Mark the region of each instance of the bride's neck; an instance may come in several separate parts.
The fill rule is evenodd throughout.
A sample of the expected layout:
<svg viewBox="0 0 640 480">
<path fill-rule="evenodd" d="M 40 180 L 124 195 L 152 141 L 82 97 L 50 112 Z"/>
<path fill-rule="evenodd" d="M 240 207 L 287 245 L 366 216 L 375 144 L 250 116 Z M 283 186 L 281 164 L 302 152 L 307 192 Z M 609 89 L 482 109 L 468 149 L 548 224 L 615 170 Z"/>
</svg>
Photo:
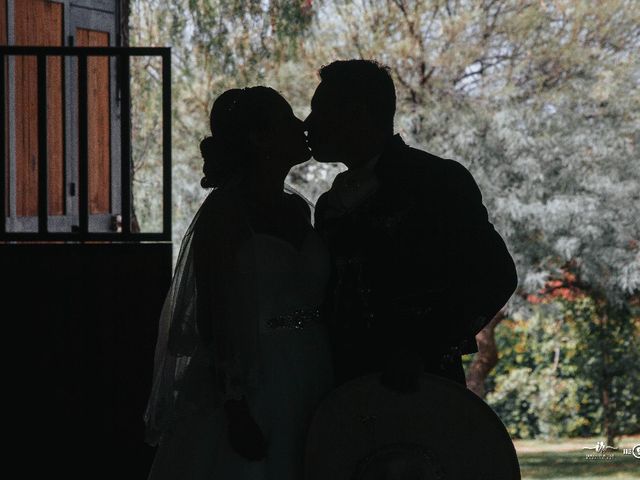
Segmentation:
<svg viewBox="0 0 640 480">
<path fill-rule="evenodd" d="M 262 206 L 274 205 L 281 201 L 283 195 L 284 185 L 284 181 L 286 177 L 286 173 L 270 171 L 268 172 L 257 170 L 246 177 L 242 183 L 241 187 L 243 191 L 244 196 L 248 198 L 250 202 Z"/>
</svg>

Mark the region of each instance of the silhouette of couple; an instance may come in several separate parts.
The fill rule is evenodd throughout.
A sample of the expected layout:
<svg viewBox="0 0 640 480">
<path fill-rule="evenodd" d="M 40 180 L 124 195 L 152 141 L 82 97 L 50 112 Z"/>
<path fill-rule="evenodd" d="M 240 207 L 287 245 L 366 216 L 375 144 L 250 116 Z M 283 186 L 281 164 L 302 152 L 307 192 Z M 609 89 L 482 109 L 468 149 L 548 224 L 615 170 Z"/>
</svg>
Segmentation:
<svg viewBox="0 0 640 480">
<path fill-rule="evenodd" d="M 305 436 L 314 410 L 329 391 L 357 377 L 375 372 L 384 388 L 397 392 L 413 392 L 423 371 L 466 385 L 460 355 L 477 351 L 474 337 L 507 302 L 516 285 L 515 267 L 503 241 L 488 219 L 479 189 L 469 172 L 459 164 L 407 146 L 393 130 L 396 96 L 389 70 L 370 60 L 335 61 L 319 70 L 321 80 L 311 101 L 311 113 L 304 122 L 296 118 L 286 100 L 274 90 L 263 86 L 228 90 L 216 99 L 210 114 L 211 135 L 199 145 L 204 161 L 202 187 L 214 189 L 204 201 L 183 239 L 174 278 L 161 315 L 155 356 L 154 383 L 145 417 L 149 444 L 159 444 L 150 479 L 302 479 Z M 290 168 L 312 157 L 320 162 L 343 162 L 349 169 L 337 176 L 331 189 L 318 199 L 313 227 L 308 202 L 283 185 Z"/>
</svg>

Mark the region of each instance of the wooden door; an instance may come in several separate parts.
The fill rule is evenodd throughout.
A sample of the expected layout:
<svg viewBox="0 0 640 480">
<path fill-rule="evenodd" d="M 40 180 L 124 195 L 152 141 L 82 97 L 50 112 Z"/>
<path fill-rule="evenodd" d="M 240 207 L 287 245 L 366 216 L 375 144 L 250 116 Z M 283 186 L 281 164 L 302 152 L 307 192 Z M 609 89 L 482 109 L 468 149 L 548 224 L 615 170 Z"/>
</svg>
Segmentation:
<svg viewBox="0 0 640 480">
<path fill-rule="evenodd" d="M 37 61 L 35 56 L 9 56 L 7 60 L 6 105 L 7 118 L 6 149 L 6 210 L 8 231 L 37 231 L 38 197 L 38 148 Z M 78 105 L 77 58 L 72 56 L 47 58 L 47 119 L 48 223 L 50 231 L 72 231 L 79 222 L 78 190 L 79 132 Z M 0 41 L 5 44 L 29 46 L 112 46 L 116 44 L 117 17 L 116 0 L 0 0 Z M 116 97 L 116 59 L 108 57 L 88 57 L 88 119 L 87 123 L 89 178 L 88 192 L 89 231 L 111 231 L 113 216 L 120 213 L 119 108 Z"/>
<path fill-rule="evenodd" d="M 89 213 L 89 231 L 107 231 L 111 229 L 113 216 L 120 213 L 119 179 L 120 175 L 119 154 L 119 107 L 116 97 L 116 59 L 108 57 L 89 57 L 87 64 L 88 73 L 87 84 L 88 117 L 87 128 L 88 135 Z M 115 14 L 108 11 L 79 7 L 73 4 L 70 14 L 69 36 L 73 46 L 115 46 L 116 29 Z M 78 145 L 77 136 L 69 140 L 73 143 L 69 156 L 73 159 L 74 177 L 77 178 Z M 70 88 L 77 92 L 77 62 L 70 62 Z M 77 94 L 71 93 L 72 121 L 77 122 Z M 100 5 L 105 9 L 114 8 L 116 2 L 104 2 Z M 74 208 L 74 220 L 78 210 Z M 77 127 L 72 130 L 77 133 Z"/>
<path fill-rule="evenodd" d="M 89 214 L 108 214 L 110 210 L 110 160 L 111 156 L 110 139 L 110 110 L 108 90 L 110 83 L 110 62 L 108 57 L 90 57 L 87 62 L 88 77 L 87 81 L 88 93 L 88 136 Z M 76 46 L 109 46 L 109 32 L 81 28 L 77 28 L 75 42 Z"/>
<path fill-rule="evenodd" d="M 5 203 L 5 216 L 9 216 L 9 162 L 8 125 L 4 132 L 0 132 L 1 135 L 4 135 L 5 145 L 5 151 L 1 153 L 5 156 Z M 0 0 L 0 45 L 8 45 L 8 34 L 7 11 L 7 0 Z M 5 81 L 5 85 L 7 85 L 8 76 L 7 67 L 8 63 L 6 58 L 4 61 Z M 5 91 L 5 101 L 3 106 L 4 112 L 8 112 L 8 97 Z"/>
<path fill-rule="evenodd" d="M 38 197 L 38 119 L 37 88 L 38 74 L 35 56 L 17 56 L 12 58 L 13 118 L 14 125 L 13 146 L 14 164 L 13 201 L 16 220 L 24 230 L 35 230 L 37 225 Z M 61 57 L 48 57 L 47 62 L 47 97 L 48 211 L 50 216 L 63 216 L 65 212 L 64 189 L 65 185 L 63 157 L 64 139 L 63 90 L 62 76 L 63 66 Z M 13 3 L 14 45 L 62 46 L 64 37 L 63 18 L 63 5 L 45 0 L 21 0 Z"/>
</svg>

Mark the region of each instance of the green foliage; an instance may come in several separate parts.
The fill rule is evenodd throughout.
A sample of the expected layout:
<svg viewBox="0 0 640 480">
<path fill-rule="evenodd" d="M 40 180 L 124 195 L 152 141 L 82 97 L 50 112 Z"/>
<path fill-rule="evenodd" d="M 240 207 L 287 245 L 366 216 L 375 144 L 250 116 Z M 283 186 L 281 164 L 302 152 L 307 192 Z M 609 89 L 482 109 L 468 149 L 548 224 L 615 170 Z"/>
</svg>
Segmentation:
<svg viewBox="0 0 640 480">
<path fill-rule="evenodd" d="M 496 340 L 501 359 L 489 380 L 487 400 L 499 414 L 512 435 L 518 438 L 533 438 L 540 436 L 555 437 L 561 435 L 575 435 L 583 422 L 587 421 L 576 408 L 578 404 L 577 394 L 579 387 L 575 374 L 575 366 L 572 361 L 578 340 L 569 323 L 557 320 L 551 315 L 538 311 L 527 319 L 520 318 L 504 320 L 496 329 Z"/>
<path fill-rule="evenodd" d="M 143 231 L 150 232 L 160 232 L 162 228 L 162 140 L 162 92 L 161 77 L 162 63 L 160 58 L 131 57 L 131 70 L 137 73 L 132 77 L 131 86 L 131 96 L 134 100 L 131 109 L 133 184 L 132 190 L 134 211 Z"/>
<path fill-rule="evenodd" d="M 600 430 L 591 430 L 595 433 L 606 433 L 607 424 L 614 435 L 640 432 L 640 372 L 637 367 L 640 363 L 640 320 L 637 309 L 616 308 L 585 298 L 579 301 L 567 303 L 565 307 L 567 318 L 575 325 L 578 337 L 582 339 L 576 351 L 576 363 L 579 367 L 577 373 L 584 383 L 580 393 L 585 405 L 585 410 L 589 409 L 600 416 L 597 423 Z M 601 411 L 596 410 L 595 405 L 589 406 L 587 399 L 595 399 Z"/>
<path fill-rule="evenodd" d="M 637 366 L 640 362 L 640 319 L 622 311 L 609 316 L 605 326 L 593 299 L 584 297 L 571 302 L 560 301 L 550 305 L 536 306 L 528 317 L 517 315 L 504 321 L 496 328 L 496 340 L 501 359 L 489 379 L 487 401 L 496 410 L 512 435 L 517 438 L 603 435 L 604 418 L 606 414 L 616 435 L 640 432 L 640 377 Z M 610 404 L 603 406 L 603 392 L 606 388 Z"/>
</svg>

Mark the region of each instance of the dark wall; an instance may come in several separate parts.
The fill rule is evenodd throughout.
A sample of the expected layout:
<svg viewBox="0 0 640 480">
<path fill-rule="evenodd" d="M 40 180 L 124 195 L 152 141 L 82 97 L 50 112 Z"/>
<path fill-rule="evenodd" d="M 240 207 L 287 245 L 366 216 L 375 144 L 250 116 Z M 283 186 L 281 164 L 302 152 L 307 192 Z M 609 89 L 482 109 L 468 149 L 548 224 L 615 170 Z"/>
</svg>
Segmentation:
<svg viewBox="0 0 640 480">
<path fill-rule="evenodd" d="M 145 478 L 154 452 L 143 443 L 143 413 L 150 387 L 158 316 L 171 280 L 171 243 L 123 244 L 97 244 L 0 244 L 0 258 L 2 311 L 0 321 L 5 328 L 2 337 L 6 347 L 8 373 L 3 391 L 11 406 L 5 424 L 5 437 L 12 446 L 9 457 L 23 474 L 19 478 L 31 478 L 36 472 L 63 478 Z"/>
</svg>

